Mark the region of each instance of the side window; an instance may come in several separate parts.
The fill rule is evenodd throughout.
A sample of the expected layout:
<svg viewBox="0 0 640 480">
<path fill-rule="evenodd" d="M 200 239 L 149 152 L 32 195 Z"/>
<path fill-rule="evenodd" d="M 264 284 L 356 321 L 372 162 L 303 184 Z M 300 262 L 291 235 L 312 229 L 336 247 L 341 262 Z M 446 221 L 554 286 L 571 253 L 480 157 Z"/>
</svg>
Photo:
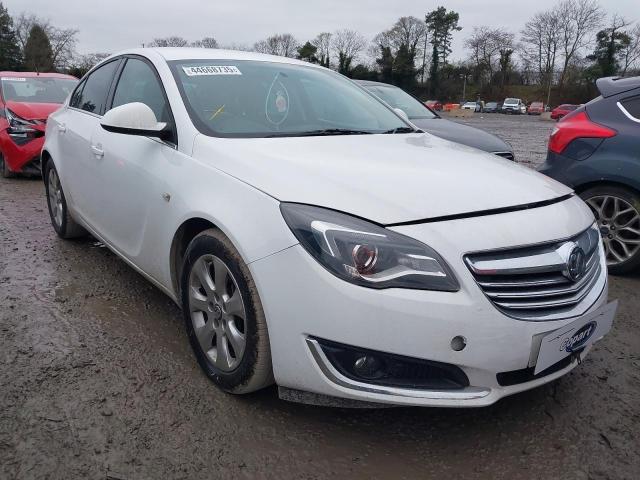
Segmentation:
<svg viewBox="0 0 640 480">
<path fill-rule="evenodd" d="M 640 121 L 640 97 L 633 97 L 635 98 L 624 99 L 621 103 L 627 112 L 636 119 Z"/>
<path fill-rule="evenodd" d="M 89 75 L 87 79 L 83 82 L 85 86 L 75 91 L 71 106 L 99 115 L 103 114 L 106 106 L 107 98 L 113 77 L 118 65 L 119 61 L 112 61 L 100 67 Z"/>
<path fill-rule="evenodd" d="M 86 82 L 81 82 L 76 88 L 73 93 L 69 103 L 69 106 L 76 108 L 80 108 L 80 104 L 82 97 L 82 91 L 84 87 L 85 83 Z"/>
<path fill-rule="evenodd" d="M 158 121 L 165 122 L 170 122 L 170 117 L 169 112 L 163 91 L 158 79 L 152 68 L 145 62 L 139 59 L 129 58 L 122 72 L 114 93 L 112 108 L 129 103 L 137 102 L 144 103 L 152 109 Z"/>
</svg>

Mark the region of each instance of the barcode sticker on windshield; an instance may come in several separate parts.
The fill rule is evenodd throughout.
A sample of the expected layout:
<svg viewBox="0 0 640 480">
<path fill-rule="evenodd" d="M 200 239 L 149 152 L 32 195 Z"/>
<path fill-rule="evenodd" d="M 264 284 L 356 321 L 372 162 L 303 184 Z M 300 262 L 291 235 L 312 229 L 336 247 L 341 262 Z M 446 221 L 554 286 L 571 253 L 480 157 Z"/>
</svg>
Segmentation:
<svg viewBox="0 0 640 480">
<path fill-rule="evenodd" d="M 24 82 L 26 82 L 26 78 L 22 77 L 2 77 L 0 80 L 5 81 Z"/>
<path fill-rule="evenodd" d="M 206 75 L 204 76 L 217 75 L 242 75 L 239 69 L 235 66 L 183 66 L 182 68 L 187 76 L 199 76 Z"/>
</svg>

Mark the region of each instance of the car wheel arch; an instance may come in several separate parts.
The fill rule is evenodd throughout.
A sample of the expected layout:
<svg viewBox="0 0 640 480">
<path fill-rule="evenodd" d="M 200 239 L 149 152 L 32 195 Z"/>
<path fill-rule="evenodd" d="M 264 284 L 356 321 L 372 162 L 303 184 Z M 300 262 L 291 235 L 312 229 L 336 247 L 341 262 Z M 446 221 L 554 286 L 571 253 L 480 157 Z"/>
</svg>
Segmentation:
<svg viewBox="0 0 640 480">
<path fill-rule="evenodd" d="M 580 194 L 592 188 L 599 187 L 608 187 L 621 188 L 629 190 L 639 196 L 640 196 L 640 190 L 626 183 L 612 180 L 593 180 L 595 181 L 586 182 L 576 186 L 574 186 L 574 189 L 577 194 Z"/>
<path fill-rule="evenodd" d="M 47 167 L 48 162 L 52 160 L 52 156 L 51 155 L 47 150 L 43 150 L 41 154 L 41 171 L 44 173 L 46 170 L 46 165 Z M 44 174 L 43 177 L 43 181 L 47 181 L 44 178 Z"/>
</svg>

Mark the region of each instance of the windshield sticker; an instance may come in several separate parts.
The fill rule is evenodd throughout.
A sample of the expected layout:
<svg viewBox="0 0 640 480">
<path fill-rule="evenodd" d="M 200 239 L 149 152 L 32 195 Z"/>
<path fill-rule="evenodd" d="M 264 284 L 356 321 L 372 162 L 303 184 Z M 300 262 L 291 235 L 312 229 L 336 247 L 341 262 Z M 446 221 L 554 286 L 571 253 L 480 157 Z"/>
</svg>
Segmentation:
<svg viewBox="0 0 640 480">
<path fill-rule="evenodd" d="M 242 75 L 239 69 L 235 66 L 182 66 L 183 70 L 187 76 L 204 76 L 227 75 Z"/>
<path fill-rule="evenodd" d="M 280 74 L 277 74 L 274 79 L 270 88 L 267 94 L 265 105 L 265 112 L 267 120 L 271 123 L 277 126 L 281 125 L 288 117 L 290 108 L 290 101 L 288 91 L 282 82 L 279 80 Z"/>
<path fill-rule="evenodd" d="M 4 81 L 22 82 L 26 82 L 26 78 L 22 77 L 2 77 L 1 80 Z"/>
</svg>

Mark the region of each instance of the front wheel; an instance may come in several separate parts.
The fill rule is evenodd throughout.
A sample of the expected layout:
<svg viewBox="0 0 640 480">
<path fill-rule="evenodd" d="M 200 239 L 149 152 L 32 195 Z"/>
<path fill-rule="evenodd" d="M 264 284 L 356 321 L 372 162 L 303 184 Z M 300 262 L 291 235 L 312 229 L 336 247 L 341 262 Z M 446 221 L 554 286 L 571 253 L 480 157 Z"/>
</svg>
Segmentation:
<svg viewBox="0 0 640 480">
<path fill-rule="evenodd" d="M 182 306 L 186 329 L 192 348 L 200 366 L 208 377 L 223 390 L 237 394 L 248 393 L 270 385 L 273 381 L 270 347 L 266 320 L 256 288 L 247 266 L 231 242 L 218 229 L 210 229 L 193 238 L 187 250 L 181 276 Z"/>
<path fill-rule="evenodd" d="M 16 175 L 16 173 L 10 170 L 9 167 L 2 154 L 0 152 L 0 175 L 4 178 L 14 178 Z"/>
<path fill-rule="evenodd" d="M 580 194 L 581 198 L 588 204 L 596 216 L 603 238 L 609 272 L 613 274 L 623 274 L 636 270 L 640 265 L 640 196 L 635 192 L 622 187 L 610 186 L 602 186 L 589 189 Z"/>
</svg>

